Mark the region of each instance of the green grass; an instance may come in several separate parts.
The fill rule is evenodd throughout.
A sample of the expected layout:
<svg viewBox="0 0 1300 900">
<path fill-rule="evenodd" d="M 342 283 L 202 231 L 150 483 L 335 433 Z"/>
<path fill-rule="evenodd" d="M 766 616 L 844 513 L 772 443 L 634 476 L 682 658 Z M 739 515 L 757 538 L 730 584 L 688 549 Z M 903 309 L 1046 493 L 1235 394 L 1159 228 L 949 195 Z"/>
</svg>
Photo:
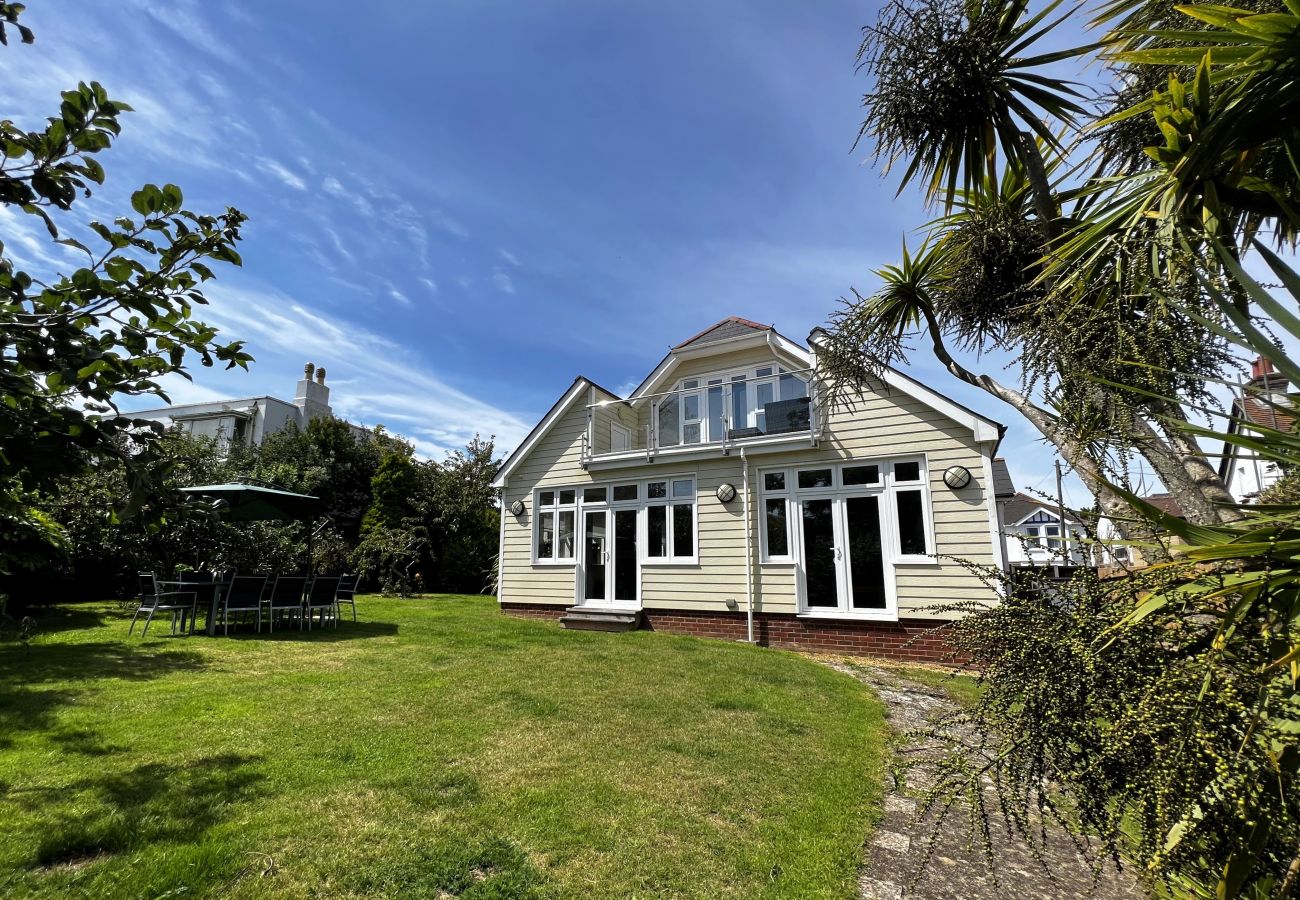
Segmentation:
<svg viewBox="0 0 1300 900">
<path fill-rule="evenodd" d="M 205 638 L 126 638 L 126 619 L 106 605 L 75 605 L 48 614 L 29 653 L 14 644 L 0 649 L 0 896 L 186 897 L 847 897 L 879 802 L 886 736 L 881 705 L 856 681 L 792 653 L 645 632 L 614 635 L 563 632 L 555 625 L 505 617 L 490 598 L 435 597 L 404 601 L 362 598 L 361 623 L 325 633 Z"/>
</svg>

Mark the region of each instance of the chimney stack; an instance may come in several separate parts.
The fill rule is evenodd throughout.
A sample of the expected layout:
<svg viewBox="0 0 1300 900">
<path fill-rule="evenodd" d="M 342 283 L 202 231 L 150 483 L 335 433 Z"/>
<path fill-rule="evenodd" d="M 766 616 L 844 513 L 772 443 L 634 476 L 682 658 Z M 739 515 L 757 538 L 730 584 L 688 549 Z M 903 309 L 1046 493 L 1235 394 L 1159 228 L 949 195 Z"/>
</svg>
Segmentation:
<svg viewBox="0 0 1300 900">
<path fill-rule="evenodd" d="M 304 366 L 304 378 L 298 382 L 294 403 L 299 409 L 300 425 L 304 426 L 312 419 L 333 414 L 329 405 L 329 388 L 325 385 L 326 371 L 324 367 L 317 368 L 313 363 L 309 362 Z"/>
<path fill-rule="evenodd" d="M 1257 379 L 1262 379 L 1274 372 L 1274 368 L 1271 361 L 1261 355 L 1256 358 L 1252 364 L 1252 380 Z"/>
</svg>

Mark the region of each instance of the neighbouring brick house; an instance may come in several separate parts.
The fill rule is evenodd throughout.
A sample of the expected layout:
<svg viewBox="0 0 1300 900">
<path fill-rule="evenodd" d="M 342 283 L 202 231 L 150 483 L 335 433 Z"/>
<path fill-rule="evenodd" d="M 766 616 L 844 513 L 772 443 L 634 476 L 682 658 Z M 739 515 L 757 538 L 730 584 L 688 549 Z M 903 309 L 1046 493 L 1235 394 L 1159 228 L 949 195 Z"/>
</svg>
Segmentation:
<svg viewBox="0 0 1300 900">
<path fill-rule="evenodd" d="M 818 330 L 805 347 L 767 326 L 732 317 L 674 347 L 638 388 L 625 399 L 580 376 L 502 466 L 496 478 L 503 499 L 499 585 L 501 609 L 513 614 L 560 619 L 568 627 L 614 629 L 638 627 L 805 649 L 882 653 L 917 659 L 937 658 L 943 650 L 942 638 L 927 633 L 945 618 L 934 605 L 965 600 L 997 601 L 996 595 L 964 562 L 993 567 L 1004 565 L 993 486 L 993 460 L 1004 428 L 894 370 L 829 402 L 830 387 L 817 370 Z"/>
</svg>

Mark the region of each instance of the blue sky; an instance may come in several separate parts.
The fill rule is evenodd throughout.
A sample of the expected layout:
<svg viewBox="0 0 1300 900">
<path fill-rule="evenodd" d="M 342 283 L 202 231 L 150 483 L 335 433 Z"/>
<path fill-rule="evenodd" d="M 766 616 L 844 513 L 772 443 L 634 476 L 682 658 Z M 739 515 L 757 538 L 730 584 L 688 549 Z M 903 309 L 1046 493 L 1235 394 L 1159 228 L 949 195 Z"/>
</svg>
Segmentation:
<svg viewBox="0 0 1300 900">
<path fill-rule="evenodd" d="M 328 367 L 336 412 L 367 424 L 383 423 L 435 458 L 479 432 L 512 447 L 579 373 L 617 390 L 636 384 L 671 344 L 732 313 L 764 322 L 801 341 L 851 286 L 872 289 L 870 269 L 896 260 L 901 236 L 928 218 L 911 190 L 898 200 L 862 150 L 851 152 L 866 83 L 853 69 L 860 28 L 875 12 L 861 3 L 709 2 L 602 3 L 216 2 L 133 0 L 112 3 L 33 2 L 23 20 L 37 31 L 37 44 L 0 50 L 0 70 L 12 108 L 1 113 L 32 127 L 57 108 L 59 90 L 93 78 L 137 108 L 105 161 L 110 182 L 75 218 L 129 211 L 125 197 L 143 181 L 178 183 L 192 209 L 215 212 L 230 204 L 248 213 L 243 270 L 221 268 L 205 318 L 246 341 L 257 361 L 248 375 L 198 371 L 194 384 L 171 383 L 174 401 L 290 393 L 307 360 Z M 908 372 L 1011 427 L 1003 447 L 1019 486 L 1049 487 L 1051 455 L 1011 410 L 946 375 L 920 351 Z M 39 272 L 69 263 L 25 217 L 8 213 L 0 222 L 11 253 Z M 1004 360 L 984 359 L 980 368 L 997 373 Z"/>
</svg>

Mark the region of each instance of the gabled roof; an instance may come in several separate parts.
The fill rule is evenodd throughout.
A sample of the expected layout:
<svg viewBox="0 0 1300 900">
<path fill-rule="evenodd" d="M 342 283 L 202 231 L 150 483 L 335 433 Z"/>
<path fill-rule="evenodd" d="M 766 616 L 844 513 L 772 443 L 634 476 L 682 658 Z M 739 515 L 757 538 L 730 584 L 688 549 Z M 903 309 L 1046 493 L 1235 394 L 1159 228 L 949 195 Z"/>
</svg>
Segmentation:
<svg viewBox="0 0 1300 900">
<path fill-rule="evenodd" d="M 1016 496 L 1016 490 L 1007 465 L 1005 459 L 998 457 L 992 460 L 992 470 L 993 492 L 996 499 L 1003 499 Z"/>
<path fill-rule="evenodd" d="M 495 474 L 493 482 L 494 487 L 503 487 L 509 475 L 554 425 L 588 389 L 593 389 L 602 393 L 612 400 L 621 400 L 616 393 L 602 387 L 584 376 L 578 376 L 573 383 L 525 438 L 504 461 Z"/>
<path fill-rule="evenodd" d="M 1288 433 L 1295 431 L 1297 420 L 1296 410 L 1300 408 L 1300 395 L 1286 393 L 1287 381 L 1280 375 L 1272 373 L 1252 379 L 1239 396 L 1234 398 L 1226 430 L 1228 435 L 1235 435 L 1241 432 L 1243 422 L 1263 428 Z M 1229 479 L 1232 460 L 1239 452 L 1253 456 L 1253 451 L 1225 441 L 1219 464 L 1219 476 L 1226 481 Z"/>
<path fill-rule="evenodd" d="M 765 332 L 774 331 L 774 326 L 761 324 L 736 316 L 731 316 L 712 325 L 688 339 L 674 346 L 672 350 L 678 350 L 686 347 L 716 342 L 743 336 L 757 332 Z"/>
<path fill-rule="evenodd" d="M 1004 507 L 1004 521 L 1009 525 L 1017 525 L 1039 512 L 1045 512 L 1055 519 L 1059 518 L 1057 505 L 1053 502 L 1045 499 L 1035 497 L 1016 491 Z M 1081 524 L 1081 519 L 1077 511 L 1067 507 L 1065 511 L 1065 517 L 1068 523 Z"/>
<path fill-rule="evenodd" d="M 1168 515 L 1185 520 L 1186 516 L 1178 501 L 1170 493 L 1156 493 L 1143 498 L 1148 503 Z"/>
</svg>

